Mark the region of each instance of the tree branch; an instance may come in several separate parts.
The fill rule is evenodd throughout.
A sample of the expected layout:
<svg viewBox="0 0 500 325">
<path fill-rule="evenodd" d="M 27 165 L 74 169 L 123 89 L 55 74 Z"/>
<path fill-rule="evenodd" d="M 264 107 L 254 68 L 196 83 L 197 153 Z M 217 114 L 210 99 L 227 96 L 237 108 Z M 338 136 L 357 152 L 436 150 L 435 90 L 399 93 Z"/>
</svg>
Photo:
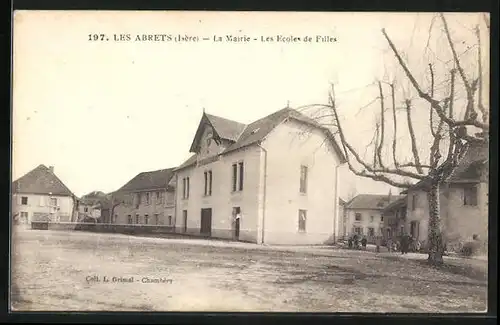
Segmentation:
<svg viewBox="0 0 500 325">
<path fill-rule="evenodd" d="M 467 102 L 465 116 L 464 120 L 474 119 L 475 121 L 474 114 L 475 114 L 474 109 L 473 99 L 474 87 L 468 80 L 462 67 L 449 31 L 447 23 L 443 13 L 441 13 L 440 16 L 442 20 L 446 37 L 447 37 L 448 43 L 452 53 L 456 67 L 460 75 L 465 87 L 467 96 Z"/>
<path fill-rule="evenodd" d="M 398 169 L 382 168 L 377 168 L 366 163 L 349 143 L 346 139 L 339 119 L 335 102 L 334 87 L 332 84 L 332 90 L 329 96 L 330 105 L 335 117 L 336 122 L 338 125 L 338 130 L 340 138 L 346 157 L 347 163 L 351 164 L 349 156 L 349 152 L 353 155 L 357 162 L 365 168 L 367 172 L 372 173 L 371 177 L 376 175 L 380 179 L 380 173 L 391 174 L 404 177 L 408 177 L 420 180 L 424 179 L 425 177 L 421 175 L 406 171 Z M 355 168 L 348 167 L 354 172 Z M 373 179 L 375 178 L 369 177 Z"/>
<path fill-rule="evenodd" d="M 376 150 L 380 166 L 383 169 L 384 165 L 382 161 L 382 150 L 384 142 L 384 132 L 385 122 L 384 118 L 385 112 L 384 114 L 385 109 L 384 102 L 384 98 L 381 83 L 379 80 L 378 85 L 380 96 L 380 114 L 381 118 L 380 125 L 380 139 L 378 147 Z"/>
<path fill-rule="evenodd" d="M 411 101 L 406 99 L 405 104 L 406 104 L 407 120 L 408 127 L 411 140 L 412 150 L 413 155 L 416 169 L 419 174 L 423 174 L 423 170 L 421 167 L 420 160 L 417 147 L 415 134 L 414 131 L 411 114 Z"/>
<path fill-rule="evenodd" d="M 451 73 L 451 83 L 450 87 L 449 106 L 449 111 L 448 113 L 450 118 L 453 119 L 454 111 L 454 99 L 455 89 L 454 91 L 455 85 L 455 78 L 456 70 L 452 68 Z M 449 127 L 449 145 L 447 157 L 447 160 L 449 160 L 453 152 L 453 147 L 455 143 L 455 135 L 453 127 Z"/>
<path fill-rule="evenodd" d="M 475 31 L 476 35 L 478 44 L 478 86 L 479 84 L 478 93 L 478 108 L 482 114 L 482 119 L 484 123 L 488 123 L 488 112 L 484 107 L 482 98 L 483 92 L 482 61 L 481 42 L 479 25 L 478 27 L 477 25 Z"/>
<path fill-rule="evenodd" d="M 433 68 L 431 63 L 428 64 L 431 78 L 431 84 L 430 95 L 433 99 L 434 95 L 434 82 L 435 84 L 434 77 L 434 73 Z M 429 118 L 430 122 L 430 125 L 429 125 L 432 136 L 434 137 L 436 136 L 436 132 L 434 131 L 433 122 L 433 114 L 434 110 L 431 104 L 430 110 L 430 114 Z"/>
<path fill-rule="evenodd" d="M 397 59 L 405 74 L 410 81 L 412 85 L 418 93 L 419 97 L 429 102 L 434 109 L 442 120 L 451 127 L 462 125 L 468 125 L 475 126 L 484 130 L 489 130 L 489 125 L 480 122 L 476 120 L 467 120 L 458 122 L 454 120 L 447 117 L 443 109 L 440 105 L 438 100 L 436 100 L 423 91 L 418 83 L 414 77 L 401 57 L 395 46 L 389 37 L 384 29 L 382 29 L 382 33 L 383 33 Z"/>
<path fill-rule="evenodd" d="M 393 127 L 394 131 L 392 148 L 394 165 L 397 169 L 398 163 L 396 157 L 396 153 L 397 133 L 397 125 L 396 112 L 395 97 L 395 93 L 394 84 L 392 83 L 390 84 L 391 90 L 392 107 L 393 119 Z"/>
<path fill-rule="evenodd" d="M 377 156 L 378 151 L 379 133 L 380 127 L 378 123 L 376 123 L 375 128 L 374 142 L 373 161 L 373 167 L 376 168 L 378 164 L 378 154 Z"/>
</svg>

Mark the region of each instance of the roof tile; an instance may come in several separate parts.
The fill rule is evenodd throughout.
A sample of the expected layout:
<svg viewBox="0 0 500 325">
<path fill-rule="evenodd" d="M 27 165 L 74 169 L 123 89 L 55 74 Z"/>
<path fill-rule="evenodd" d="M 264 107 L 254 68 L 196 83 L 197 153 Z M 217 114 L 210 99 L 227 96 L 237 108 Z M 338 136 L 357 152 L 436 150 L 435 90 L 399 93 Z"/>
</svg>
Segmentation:
<svg viewBox="0 0 500 325">
<path fill-rule="evenodd" d="M 49 168 L 42 164 L 29 172 L 12 183 L 12 189 L 13 193 L 22 193 L 55 195 L 70 196 L 74 195 L 68 188 Z"/>
<path fill-rule="evenodd" d="M 166 189 L 169 182 L 174 175 L 174 168 L 165 169 L 140 173 L 131 180 L 121 187 L 117 192 L 123 192 L 136 191 L 147 190 L 162 189 Z"/>
</svg>

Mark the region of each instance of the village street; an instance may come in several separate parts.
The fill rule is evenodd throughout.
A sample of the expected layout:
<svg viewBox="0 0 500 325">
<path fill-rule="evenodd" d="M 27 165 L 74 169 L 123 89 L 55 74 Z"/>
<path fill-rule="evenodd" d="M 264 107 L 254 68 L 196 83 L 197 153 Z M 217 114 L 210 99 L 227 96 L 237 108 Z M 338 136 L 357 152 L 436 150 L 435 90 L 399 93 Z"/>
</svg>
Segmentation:
<svg viewBox="0 0 500 325">
<path fill-rule="evenodd" d="M 354 251 L 330 248 L 272 247 L 215 240 L 137 237 L 117 234 L 100 234 L 75 231 L 16 230 L 13 234 L 12 269 L 12 305 L 14 310 L 58 310 L 95 311 L 99 310 L 182 311 L 334 312 L 478 312 L 486 310 L 487 296 L 487 282 L 484 274 L 471 275 L 431 268 L 410 258 L 399 258 L 394 254 Z"/>
</svg>

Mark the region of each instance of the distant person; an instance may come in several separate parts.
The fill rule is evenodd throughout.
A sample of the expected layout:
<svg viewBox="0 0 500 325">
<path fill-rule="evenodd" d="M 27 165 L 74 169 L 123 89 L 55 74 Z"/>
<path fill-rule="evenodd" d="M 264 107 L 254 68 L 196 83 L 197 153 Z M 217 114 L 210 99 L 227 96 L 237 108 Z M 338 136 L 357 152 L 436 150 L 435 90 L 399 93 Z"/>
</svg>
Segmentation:
<svg viewBox="0 0 500 325">
<path fill-rule="evenodd" d="M 357 234 L 355 234 L 353 240 L 354 247 L 355 249 L 359 249 L 359 239 Z"/>
<path fill-rule="evenodd" d="M 410 242 L 409 237 L 407 234 L 403 234 L 401 237 L 400 243 L 401 247 L 400 246 L 402 255 L 403 254 L 407 254 Z"/>
<path fill-rule="evenodd" d="M 354 238 L 350 237 L 348 239 L 348 248 L 351 249 L 352 249 L 353 245 L 353 239 Z"/>
<path fill-rule="evenodd" d="M 367 244 L 367 239 L 364 235 L 363 238 L 361 240 L 361 244 L 364 250 L 366 250 Z"/>
<path fill-rule="evenodd" d="M 393 250 L 393 242 L 392 238 L 388 238 L 386 244 L 386 246 L 388 250 L 388 252 L 392 252 Z"/>
<path fill-rule="evenodd" d="M 416 252 L 420 252 L 421 248 L 421 244 L 419 240 L 416 240 L 415 247 Z"/>
<path fill-rule="evenodd" d="M 381 236 L 376 236 L 376 251 L 377 253 L 380 252 L 380 248 L 382 239 Z"/>
</svg>

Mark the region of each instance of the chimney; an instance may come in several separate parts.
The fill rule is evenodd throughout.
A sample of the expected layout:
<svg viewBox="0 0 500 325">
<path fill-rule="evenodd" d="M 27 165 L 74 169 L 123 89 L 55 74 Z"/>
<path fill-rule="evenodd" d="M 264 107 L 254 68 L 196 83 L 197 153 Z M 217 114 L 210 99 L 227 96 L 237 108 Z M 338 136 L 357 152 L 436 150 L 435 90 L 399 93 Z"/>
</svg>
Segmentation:
<svg viewBox="0 0 500 325">
<path fill-rule="evenodd" d="M 49 169 L 51 173 L 54 173 L 54 166 L 49 166 Z"/>
</svg>

